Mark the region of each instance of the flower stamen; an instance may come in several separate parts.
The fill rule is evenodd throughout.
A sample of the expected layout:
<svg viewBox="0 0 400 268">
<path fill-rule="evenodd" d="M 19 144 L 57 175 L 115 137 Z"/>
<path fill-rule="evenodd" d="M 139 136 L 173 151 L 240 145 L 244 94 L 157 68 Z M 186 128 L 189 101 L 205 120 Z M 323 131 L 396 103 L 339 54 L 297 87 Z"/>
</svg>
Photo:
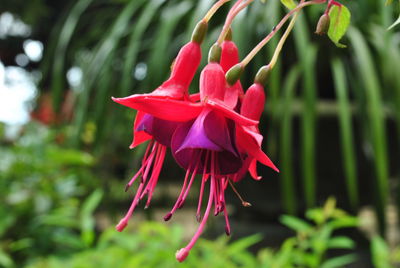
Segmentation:
<svg viewBox="0 0 400 268">
<path fill-rule="evenodd" d="M 251 205 L 252 204 L 248 202 L 243 199 L 237 190 L 234 186 L 231 180 L 229 180 L 229 183 L 232 189 L 237 196 L 240 200 L 243 206 L 246 207 L 250 207 Z"/>
</svg>

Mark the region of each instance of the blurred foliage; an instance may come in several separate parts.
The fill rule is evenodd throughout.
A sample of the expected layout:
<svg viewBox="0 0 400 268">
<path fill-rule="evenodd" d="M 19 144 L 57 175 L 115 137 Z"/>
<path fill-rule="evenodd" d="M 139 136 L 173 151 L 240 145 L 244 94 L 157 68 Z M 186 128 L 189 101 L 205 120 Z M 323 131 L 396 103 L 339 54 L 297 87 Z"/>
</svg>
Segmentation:
<svg viewBox="0 0 400 268">
<path fill-rule="evenodd" d="M 328 268 L 341 267 L 355 261 L 355 255 L 351 254 L 332 257 L 327 256 L 328 251 L 334 249 L 341 249 L 350 250 L 354 249 L 354 242 L 346 236 L 333 236 L 333 232 L 340 229 L 357 226 L 357 220 L 343 211 L 335 207 L 335 201 L 330 198 L 323 208 L 317 208 L 307 211 L 307 217 L 316 225 L 311 225 L 307 222 L 292 216 L 282 216 L 282 222 L 296 232 L 296 236 L 287 239 L 279 250 L 261 249 L 256 256 L 249 251 L 249 247 L 254 245 L 262 239 L 259 235 L 253 235 L 230 242 L 228 237 L 224 235 L 213 242 L 202 238 L 191 251 L 190 255 L 183 263 L 179 264 L 171 250 L 181 248 L 184 230 L 176 224 L 170 228 L 163 224 L 152 222 L 145 222 L 134 228 L 134 232 L 129 233 L 125 232 L 119 233 L 112 229 L 107 230 L 101 234 L 94 248 L 82 251 L 73 255 L 69 258 L 54 256 L 37 260 L 32 263 L 28 268 L 49 267 L 141 267 L 206 267 L 212 263 L 212 267 L 264 267 L 268 268 L 297 267 L 304 267 L 311 268 L 315 267 Z"/>
<path fill-rule="evenodd" d="M 326 268 L 343 267 L 355 261 L 357 256 L 353 254 L 342 255 L 333 257 L 328 255 L 330 250 L 339 249 L 351 250 L 355 248 L 355 243 L 351 238 L 344 236 L 334 235 L 335 231 L 346 228 L 355 228 L 358 224 L 357 218 L 351 216 L 341 209 L 336 208 L 336 199 L 330 198 L 322 208 L 317 208 L 309 209 L 306 213 L 307 221 L 293 216 L 285 215 L 280 218 L 282 223 L 296 232 L 296 236 L 289 238 L 284 242 L 279 250 L 275 252 L 270 249 L 261 250 L 259 253 L 262 265 L 258 267 L 293 267 Z"/>
<path fill-rule="evenodd" d="M 91 190 L 96 188 L 96 182 L 90 169 L 94 162 L 93 157 L 87 153 L 71 149 L 65 149 L 53 141 L 58 140 L 62 141 L 62 136 L 58 136 L 46 127 L 35 123 L 30 123 L 24 127 L 22 136 L 14 141 L 8 141 L 3 138 L 0 159 L 0 232 L 0 264 L 6 267 L 14 267 L 29 258 L 39 255 L 44 255 L 54 252 L 61 254 L 83 248 L 93 242 L 93 235 L 87 233 L 94 225 L 91 214 L 100 200 L 102 193 L 98 190 L 94 191 L 82 204 L 81 199 L 89 194 Z"/>
<path fill-rule="evenodd" d="M 386 241 L 381 237 L 377 235 L 373 237 L 372 236 L 371 245 L 371 250 L 372 260 L 374 267 L 379 268 L 386 268 L 399 267 L 400 263 L 400 249 L 399 245 L 394 248 L 390 249 Z"/>
</svg>

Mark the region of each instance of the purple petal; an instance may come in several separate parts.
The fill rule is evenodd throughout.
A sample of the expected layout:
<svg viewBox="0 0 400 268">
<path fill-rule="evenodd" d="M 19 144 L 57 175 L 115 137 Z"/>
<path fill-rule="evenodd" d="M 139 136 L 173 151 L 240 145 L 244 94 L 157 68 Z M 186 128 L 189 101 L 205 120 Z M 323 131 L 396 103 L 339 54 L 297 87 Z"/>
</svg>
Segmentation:
<svg viewBox="0 0 400 268">
<path fill-rule="evenodd" d="M 145 114 L 138 125 L 137 126 L 135 130 L 138 131 L 143 131 L 153 136 L 153 122 L 154 118 L 153 116 L 149 114 Z"/>
<path fill-rule="evenodd" d="M 188 169 L 192 170 L 195 168 L 196 162 L 201 154 L 203 150 L 199 149 L 183 149 L 178 152 L 178 150 L 181 146 L 185 139 L 194 121 L 190 121 L 192 122 L 185 123 L 179 126 L 176 130 L 172 138 L 171 145 L 171 149 L 173 156 L 178 164 L 182 167 L 187 170 Z M 204 161 L 200 161 L 197 171 L 197 173 L 202 173 L 204 168 L 203 165 Z"/>
<path fill-rule="evenodd" d="M 235 155 L 228 151 L 217 152 L 218 169 L 219 168 L 218 174 L 223 175 L 231 174 L 235 173 L 241 168 L 243 164 L 241 158 L 236 155 Z"/>
<path fill-rule="evenodd" d="M 193 170 L 198 162 L 197 173 L 201 174 L 204 172 L 211 172 L 209 163 L 206 168 L 208 169 L 204 170 L 206 154 L 210 151 L 217 152 L 217 164 L 215 173 L 223 175 L 235 173 L 242 166 L 242 161 L 235 151 L 235 146 L 232 144 L 227 144 L 226 141 L 222 141 L 217 138 L 219 142 L 232 150 L 233 151 L 228 151 L 214 143 L 206 134 L 204 128 L 204 124 L 205 118 L 207 118 L 210 112 L 206 111 L 200 114 L 196 121 L 183 124 L 177 128 L 172 138 L 171 147 L 173 155 L 179 165 L 186 169 Z M 221 129 L 221 125 L 214 125 L 215 130 Z M 227 127 L 228 135 L 227 133 L 229 139 L 229 130 Z M 225 130 L 223 130 L 224 135 L 226 136 Z"/>
<path fill-rule="evenodd" d="M 153 123 L 153 136 L 155 140 L 161 144 L 166 146 L 170 148 L 171 144 L 172 137 L 176 129 L 181 123 L 164 120 L 158 118 L 154 118 Z"/>
<path fill-rule="evenodd" d="M 223 149 L 209 138 L 205 130 L 205 120 L 208 116 L 212 110 L 204 110 L 198 117 L 194 122 L 191 127 L 181 145 L 177 150 L 177 152 L 184 149 L 203 149 L 215 151 L 222 151 Z M 218 130 L 218 126 L 217 127 Z"/>
<path fill-rule="evenodd" d="M 234 124 L 229 124 L 230 128 L 228 128 L 228 123 L 226 118 L 218 113 L 214 112 L 209 112 L 204 120 L 204 129 L 206 134 L 209 139 L 219 146 L 235 155 L 238 155 L 236 151 L 232 142 L 230 133 L 234 133 Z M 231 136 L 234 137 L 234 135 Z"/>
<path fill-rule="evenodd" d="M 145 114 L 135 130 L 138 131 L 143 131 L 147 133 L 152 136 L 156 141 L 165 146 L 170 147 L 171 143 L 172 136 L 175 131 L 177 127 L 180 123 L 176 122 L 169 121 L 157 118 L 149 114 Z"/>
</svg>

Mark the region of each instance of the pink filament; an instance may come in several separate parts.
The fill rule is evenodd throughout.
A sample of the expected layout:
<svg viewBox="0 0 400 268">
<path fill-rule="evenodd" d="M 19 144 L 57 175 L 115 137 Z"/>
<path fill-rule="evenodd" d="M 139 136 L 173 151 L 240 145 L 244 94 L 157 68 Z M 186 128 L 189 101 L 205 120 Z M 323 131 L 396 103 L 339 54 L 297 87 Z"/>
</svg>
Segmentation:
<svg viewBox="0 0 400 268">
<path fill-rule="evenodd" d="M 213 172 L 215 170 L 211 170 L 211 174 L 210 189 L 208 204 L 202 220 L 195 234 L 192 238 L 188 245 L 177 252 L 176 257 L 179 262 L 180 262 L 184 261 L 187 256 L 188 256 L 189 252 L 194 245 L 197 241 L 199 237 L 202 233 L 204 229 L 207 220 L 213 203 L 213 194 L 215 186 L 215 179 L 216 179 Z M 211 157 L 213 161 L 213 153 Z"/>
<path fill-rule="evenodd" d="M 208 166 L 207 167 L 209 156 L 209 151 L 207 151 L 206 154 L 204 168 L 204 172 L 202 178 L 201 186 L 200 191 L 198 205 L 196 216 L 197 221 L 200 222 L 201 218 L 201 214 L 200 216 L 201 210 L 202 200 L 204 191 L 204 187 L 205 183 L 208 178 L 207 170 Z"/>
<path fill-rule="evenodd" d="M 145 207 L 148 207 L 150 204 L 153 192 L 156 185 L 158 181 L 159 175 L 165 158 L 166 150 L 166 146 L 160 144 L 156 142 L 150 142 L 146 151 L 144 159 L 142 162 L 142 166 L 139 170 L 127 185 L 128 189 L 140 174 L 142 175 L 142 179 L 140 183 L 134 198 L 128 211 L 124 218 L 120 221 L 116 228 L 120 232 L 127 226 L 128 222 L 140 200 L 144 197 L 144 195 L 148 194 L 148 199 Z M 151 169 L 151 175 L 149 180 L 147 182 L 148 175 Z M 151 152 L 150 152 L 149 148 L 152 147 Z"/>
</svg>

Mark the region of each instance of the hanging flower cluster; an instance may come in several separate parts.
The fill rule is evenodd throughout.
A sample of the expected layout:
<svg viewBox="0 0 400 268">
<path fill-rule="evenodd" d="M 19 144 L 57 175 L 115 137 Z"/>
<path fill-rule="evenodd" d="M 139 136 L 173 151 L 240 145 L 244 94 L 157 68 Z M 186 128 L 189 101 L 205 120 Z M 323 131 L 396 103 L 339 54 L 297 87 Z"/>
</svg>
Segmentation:
<svg viewBox="0 0 400 268">
<path fill-rule="evenodd" d="M 207 220 L 212 210 L 214 215 L 223 214 L 226 222 L 225 232 L 229 235 L 230 229 L 225 198 L 225 191 L 229 185 L 236 192 L 233 184 L 243 179 L 247 172 L 256 180 L 262 179 L 257 173 L 257 162 L 269 167 L 278 172 L 279 170 L 261 148 L 263 138 L 258 128 L 258 123 L 264 109 L 265 99 L 264 85 L 268 74 L 275 64 L 274 60 L 279 53 L 284 42 L 294 23 L 298 11 L 307 5 L 324 3 L 324 0 L 302 1 L 289 12 L 265 39 L 250 52 L 240 63 L 238 49 L 232 40 L 230 26 L 235 16 L 254 0 L 239 0 L 232 6 L 218 40 L 210 49 L 208 63 L 201 71 L 199 82 L 199 93 L 190 95 L 188 90 L 201 62 L 201 44 L 206 34 L 209 20 L 222 4 L 230 0 L 219 0 L 197 25 L 189 42 L 181 48 L 172 66 L 170 78 L 152 92 L 147 94 L 137 94 L 122 98 L 113 98 L 114 101 L 137 111 L 133 129 L 133 140 L 130 149 L 147 141 L 147 147 L 140 168 L 126 186 L 126 191 L 139 179 L 139 185 L 128 212 L 115 228 L 121 232 L 126 226 L 140 200 L 147 196 L 146 207 L 150 205 L 153 193 L 158 181 L 166 154 L 169 149 L 176 162 L 186 171 L 180 193 L 170 212 L 165 215 L 164 220 L 168 221 L 178 208 L 182 207 L 194 182 L 197 174 L 201 176 L 201 182 L 196 218 L 200 223 L 197 231 L 187 246 L 179 250 L 176 255 L 178 262 L 185 259 L 203 231 Z M 244 92 L 239 78 L 246 65 L 294 13 L 293 18 L 278 46 L 271 63 L 261 68 L 257 74 L 252 85 Z M 208 192 L 207 204 L 202 214 L 202 202 L 205 192 Z M 319 34 L 325 29 L 329 17 L 325 11 L 324 26 L 319 27 Z M 238 195 L 245 207 L 251 205 Z M 328 8 L 338 3 L 329 0 Z M 204 190 L 209 186 L 209 191 Z"/>
</svg>

